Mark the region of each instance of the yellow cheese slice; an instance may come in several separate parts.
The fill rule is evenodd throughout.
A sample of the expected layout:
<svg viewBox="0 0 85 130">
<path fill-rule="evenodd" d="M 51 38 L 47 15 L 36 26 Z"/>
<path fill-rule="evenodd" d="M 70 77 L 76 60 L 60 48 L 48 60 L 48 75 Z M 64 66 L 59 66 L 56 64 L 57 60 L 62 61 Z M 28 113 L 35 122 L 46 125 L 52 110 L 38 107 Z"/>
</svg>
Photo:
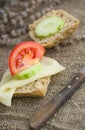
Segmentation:
<svg viewBox="0 0 85 130">
<path fill-rule="evenodd" d="M 4 104 L 4 105 L 11 106 L 11 102 L 14 92 L 17 88 L 22 87 L 38 79 L 48 76 L 53 75 L 60 72 L 61 71 L 62 71 L 66 68 L 61 65 L 55 60 L 51 58 L 47 57 L 43 57 L 41 61 L 42 67 L 42 68 L 37 74 L 32 77 L 28 79 L 21 80 L 15 79 L 11 76 L 9 69 L 7 70 L 6 71 L 3 76 L 0 84 L 0 102 Z"/>
</svg>

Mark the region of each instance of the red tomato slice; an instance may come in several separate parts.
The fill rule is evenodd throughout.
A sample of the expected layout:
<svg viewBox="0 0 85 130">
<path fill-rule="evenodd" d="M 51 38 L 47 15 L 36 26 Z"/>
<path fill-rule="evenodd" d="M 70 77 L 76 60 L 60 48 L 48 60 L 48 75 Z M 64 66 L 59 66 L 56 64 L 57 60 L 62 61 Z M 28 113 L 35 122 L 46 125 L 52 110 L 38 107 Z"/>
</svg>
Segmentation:
<svg viewBox="0 0 85 130">
<path fill-rule="evenodd" d="M 27 42 L 23 42 L 19 44 L 14 48 L 10 54 L 9 59 L 9 65 L 10 71 L 12 75 L 15 75 L 20 72 L 34 64 L 38 62 L 43 56 L 45 52 L 44 46 L 43 48 L 40 44 L 39 44 L 35 42 L 29 41 L 25 41 Z"/>
</svg>

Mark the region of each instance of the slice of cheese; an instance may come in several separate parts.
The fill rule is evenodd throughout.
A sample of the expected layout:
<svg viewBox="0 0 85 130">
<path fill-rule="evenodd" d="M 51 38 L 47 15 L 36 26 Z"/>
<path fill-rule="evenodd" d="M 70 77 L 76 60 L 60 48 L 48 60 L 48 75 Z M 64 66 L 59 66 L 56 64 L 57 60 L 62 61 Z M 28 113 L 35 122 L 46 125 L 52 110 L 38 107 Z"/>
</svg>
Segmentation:
<svg viewBox="0 0 85 130">
<path fill-rule="evenodd" d="M 55 60 L 51 58 L 47 57 L 43 57 L 41 61 L 42 66 L 42 70 L 40 70 L 37 74 L 32 77 L 28 79 L 20 80 L 14 79 L 13 75 L 12 77 L 9 70 L 9 69 L 5 72 L 1 81 L 0 86 L 0 102 L 4 104 L 4 105 L 11 106 L 11 101 L 14 93 L 17 88 L 22 87 L 38 79 L 48 76 L 53 75 L 60 72 L 61 71 L 62 71 L 66 68 L 61 65 Z"/>
</svg>

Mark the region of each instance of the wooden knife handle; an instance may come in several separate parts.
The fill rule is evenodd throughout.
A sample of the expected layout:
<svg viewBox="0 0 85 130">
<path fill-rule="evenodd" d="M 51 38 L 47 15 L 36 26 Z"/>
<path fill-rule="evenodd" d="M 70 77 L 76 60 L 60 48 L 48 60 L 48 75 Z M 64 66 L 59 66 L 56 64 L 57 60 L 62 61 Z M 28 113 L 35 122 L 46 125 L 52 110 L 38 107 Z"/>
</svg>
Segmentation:
<svg viewBox="0 0 85 130">
<path fill-rule="evenodd" d="M 83 83 L 85 82 L 85 74 L 79 74 L 77 75 L 76 75 L 66 87 L 61 91 L 53 96 L 50 101 L 38 110 L 36 114 L 35 114 L 30 126 L 31 126 L 31 129 L 34 130 L 39 130 L 46 122 L 46 121 L 50 119 L 50 117 L 52 117 L 59 108 L 63 105 L 66 100 L 68 100 L 79 87 Z"/>
</svg>

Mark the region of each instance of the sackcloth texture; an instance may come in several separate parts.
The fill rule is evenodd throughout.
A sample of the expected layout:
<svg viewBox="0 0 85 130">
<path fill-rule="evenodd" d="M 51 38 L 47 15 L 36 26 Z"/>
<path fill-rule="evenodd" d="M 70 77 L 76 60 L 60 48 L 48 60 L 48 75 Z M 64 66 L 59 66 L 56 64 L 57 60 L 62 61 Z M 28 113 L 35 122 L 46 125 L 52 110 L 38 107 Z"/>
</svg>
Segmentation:
<svg viewBox="0 0 85 130">
<path fill-rule="evenodd" d="M 33 115 L 37 110 L 41 106 L 46 103 L 48 102 L 52 95 L 59 91 L 66 86 L 66 85 L 74 75 L 76 75 L 85 64 L 85 1 L 83 0 L 73 0 L 69 1 L 67 0 L 61 1 L 56 4 L 57 0 L 55 0 L 53 8 L 60 9 L 64 9 L 76 17 L 80 19 L 80 26 L 76 32 L 68 39 L 62 44 L 56 47 L 51 49 L 47 49 L 46 55 L 51 57 L 55 59 L 64 66 L 66 67 L 66 70 L 56 75 L 52 76 L 48 89 L 46 96 L 42 98 L 13 98 L 12 105 L 11 107 L 7 107 L 0 103 L 0 130 L 30 130 L 29 125 Z M 83 84 L 78 91 L 76 91 L 72 98 L 65 103 L 55 115 L 51 118 L 41 130 L 85 130 L 85 84 Z M 7 67 L 8 57 L 9 53 L 12 48 L 12 44 L 8 45 L 2 44 L 0 41 L 1 46 L 0 47 L 0 81 L 3 74 Z M 29 37 L 26 35 L 23 40 L 29 40 Z M 18 38 L 22 40 L 22 37 L 21 36 Z M 52 3 L 50 3 L 51 5 L 52 7 Z M 39 10 L 40 12 L 40 7 Z"/>
</svg>

